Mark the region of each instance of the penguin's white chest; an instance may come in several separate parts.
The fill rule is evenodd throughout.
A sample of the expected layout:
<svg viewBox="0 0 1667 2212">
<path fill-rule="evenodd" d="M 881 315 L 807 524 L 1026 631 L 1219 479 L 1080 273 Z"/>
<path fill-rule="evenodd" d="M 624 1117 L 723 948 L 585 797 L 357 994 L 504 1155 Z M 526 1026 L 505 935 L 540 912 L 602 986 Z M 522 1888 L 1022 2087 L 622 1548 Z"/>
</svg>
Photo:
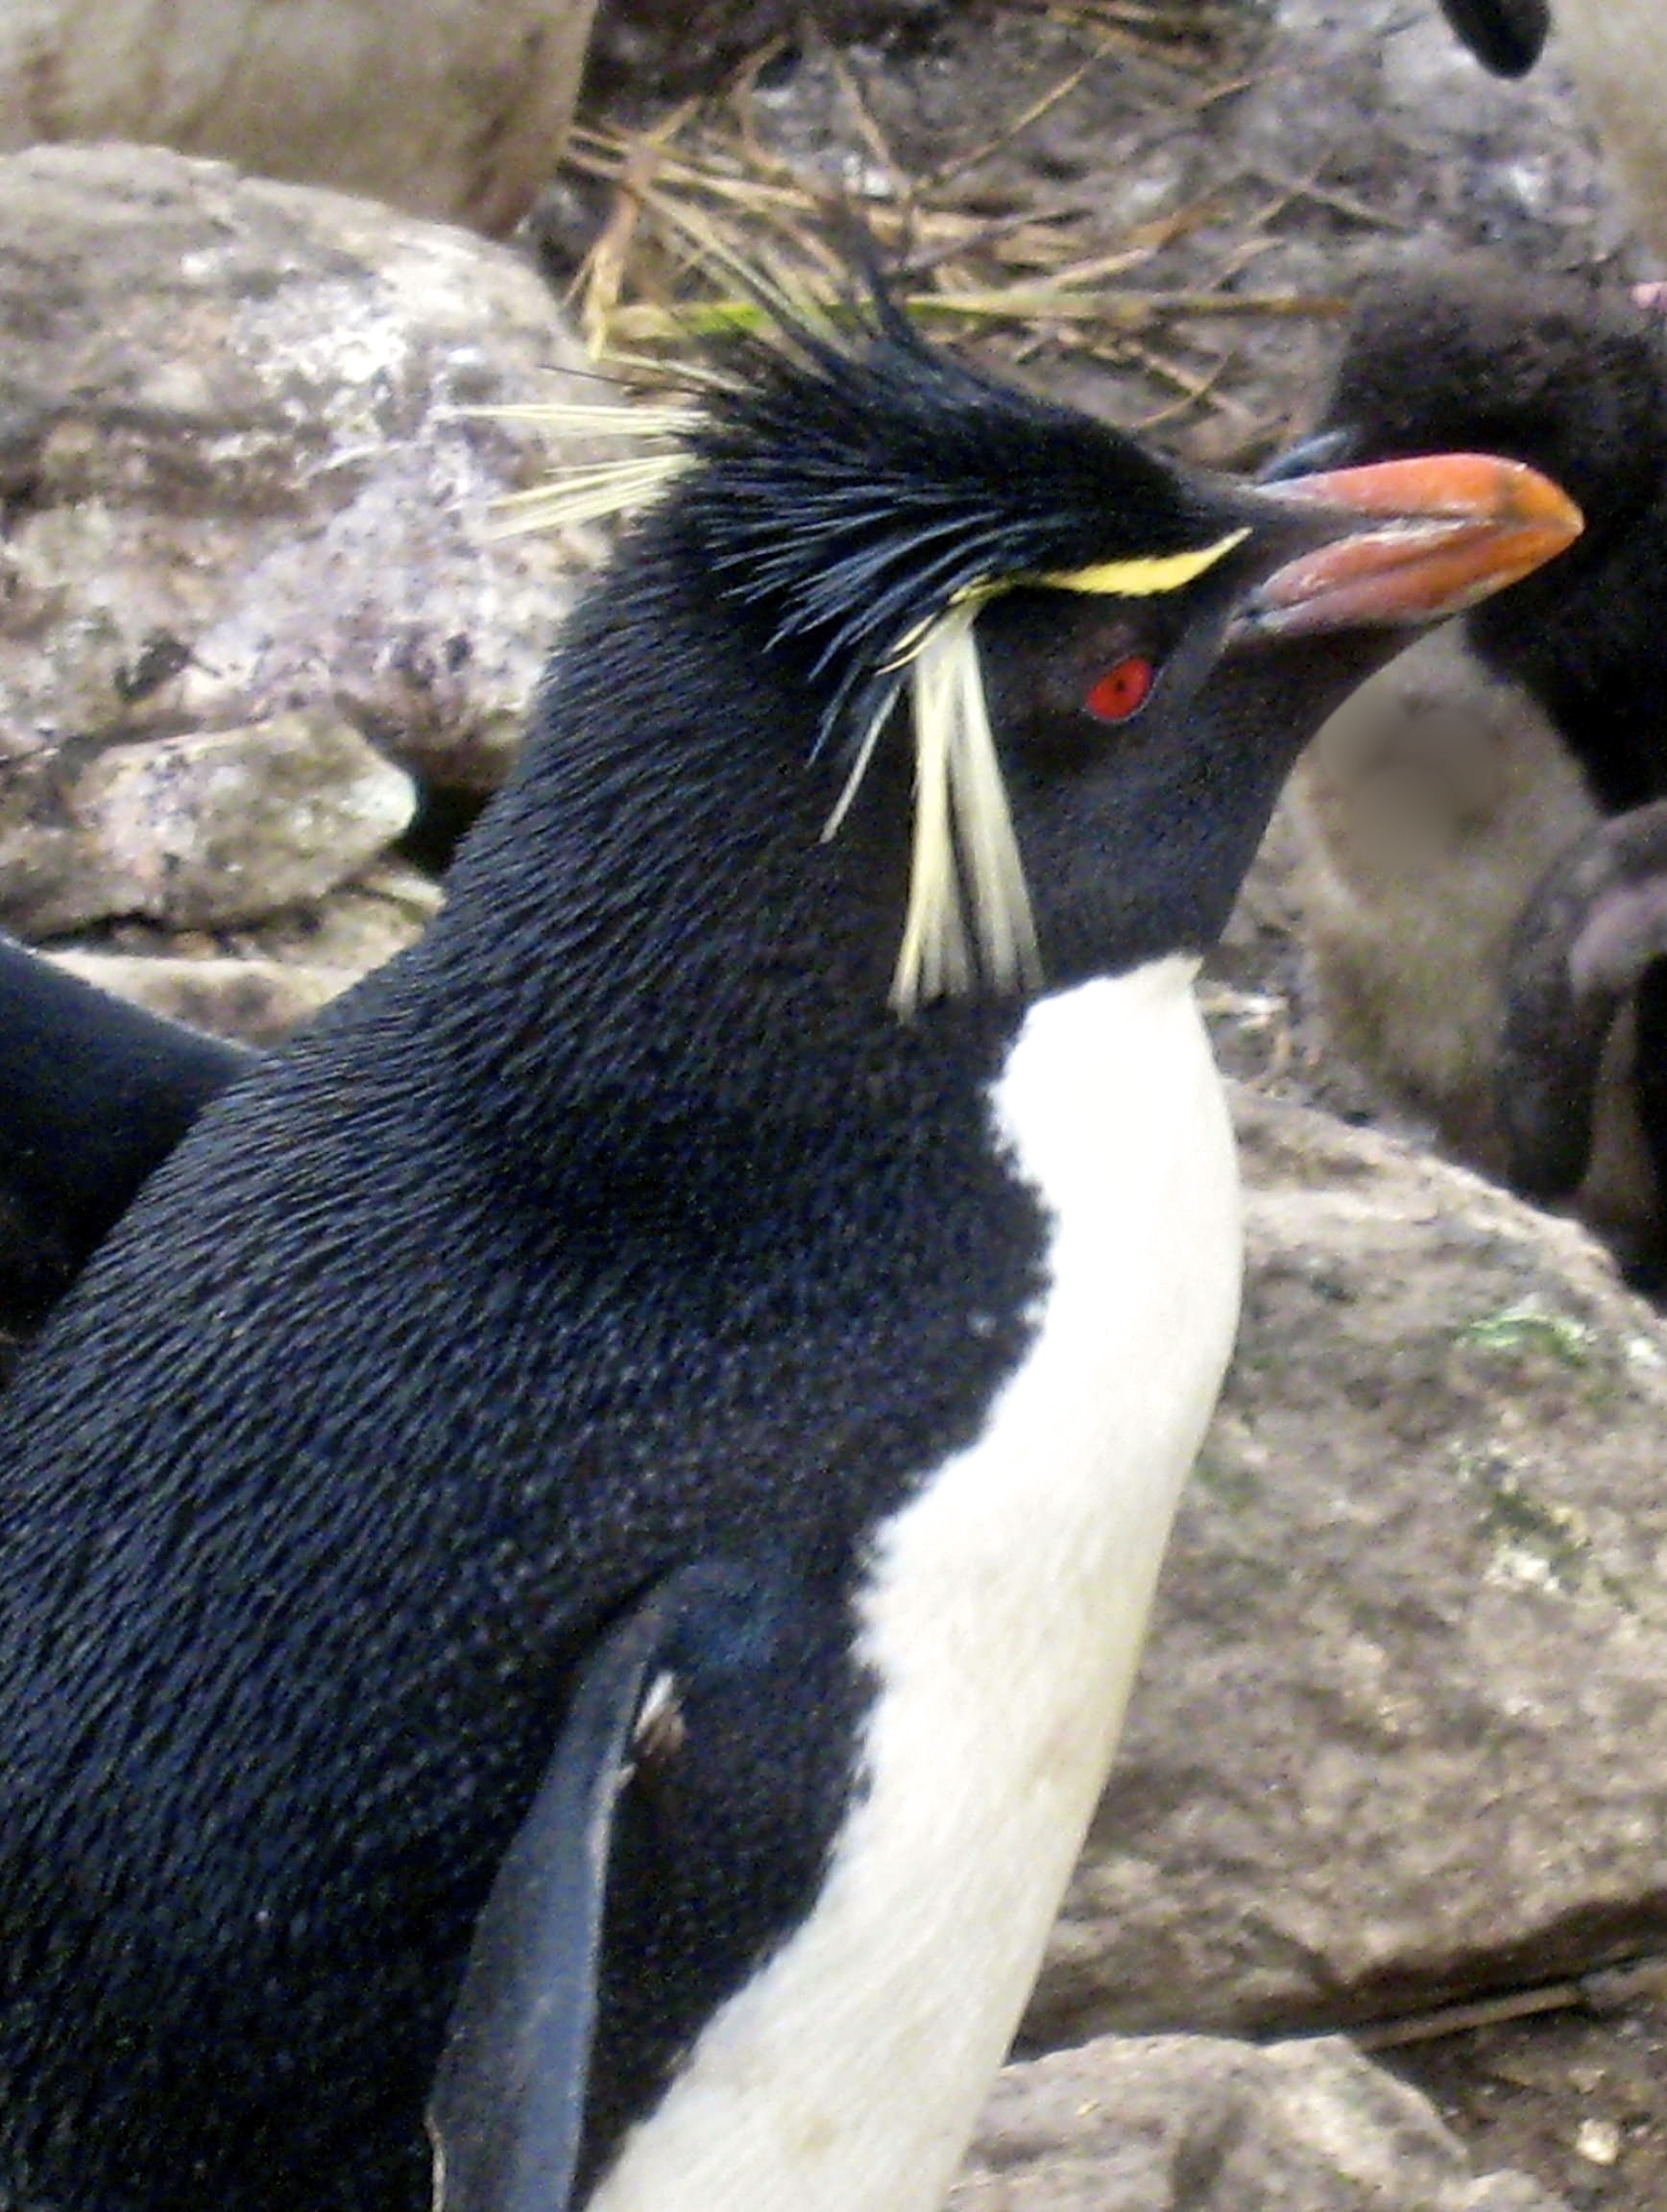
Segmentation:
<svg viewBox="0 0 1667 2212">
<path fill-rule="evenodd" d="M 994 1401 L 984 1431 L 878 1533 L 860 1603 L 863 1657 L 880 1684 L 864 1744 L 864 1788 L 837 1839 L 825 1885 L 808 1920 L 706 2028 L 664 2103 L 631 2136 L 592 2203 L 601 2212 L 935 2212 L 1011 2037 L 1115 1747 L 1174 1504 L 1216 1399 L 1237 1319 L 1241 1251 L 1237 1173 L 1225 1105 L 1190 987 L 1196 963 L 1175 957 L 1038 1002 L 1027 1018 L 991 1099 L 997 1127 L 1051 1218 L 1045 1281 L 1028 1355 Z"/>
</svg>

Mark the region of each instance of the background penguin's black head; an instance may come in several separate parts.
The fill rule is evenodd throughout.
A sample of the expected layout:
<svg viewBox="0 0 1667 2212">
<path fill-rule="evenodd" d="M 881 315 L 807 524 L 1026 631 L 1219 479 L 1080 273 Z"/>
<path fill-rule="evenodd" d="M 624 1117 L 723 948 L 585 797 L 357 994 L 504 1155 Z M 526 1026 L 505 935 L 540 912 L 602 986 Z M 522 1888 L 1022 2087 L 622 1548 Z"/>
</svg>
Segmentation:
<svg viewBox="0 0 1667 2212">
<path fill-rule="evenodd" d="M 1659 614 L 1667 600 L 1667 335 L 1660 318 L 1629 298 L 1582 281 L 1530 277 L 1494 263 L 1467 259 L 1435 272 L 1400 271 L 1376 281 L 1360 299 L 1317 431 L 1268 473 L 1285 479 L 1317 463 L 1364 462 L 1462 445 L 1510 455 L 1548 473 L 1580 504 L 1587 528 L 1567 558 L 1478 609 L 1466 624 L 1471 640 L 1490 667 L 1529 686 L 1578 756 L 1605 807 L 1633 805 L 1658 794 L 1667 766 L 1667 637 Z"/>
<path fill-rule="evenodd" d="M 1579 561 L 1590 562 L 1609 528 L 1651 497 L 1667 465 L 1667 353 L 1660 320 L 1622 296 L 1579 279 L 1535 277 L 1479 257 L 1459 259 L 1435 270 L 1409 267 L 1387 273 L 1366 287 L 1356 301 L 1332 386 L 1317 419 L 1314 449 L 1331 466 L 1459 448 L 1508 454 L 1545 471 L 1580 505 L 1587 524 Z M 1559 565 L 1557 588 L 1567 588 L 1568 568 Z M 1270 480 L 1293 472 L 1281 466 Z"/>
</svg>

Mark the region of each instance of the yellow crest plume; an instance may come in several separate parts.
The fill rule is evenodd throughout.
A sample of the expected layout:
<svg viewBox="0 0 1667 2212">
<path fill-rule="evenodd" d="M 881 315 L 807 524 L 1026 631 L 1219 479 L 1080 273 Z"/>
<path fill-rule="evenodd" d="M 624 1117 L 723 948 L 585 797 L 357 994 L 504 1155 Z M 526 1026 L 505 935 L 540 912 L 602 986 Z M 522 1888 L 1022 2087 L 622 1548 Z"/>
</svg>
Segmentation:
<svg viewBox="0 0 1667 2212">
<path fill-rule="evenodd" d="M 963 589 L 943 615 L 917 628 L 893 656 L 892 665 L 909 668 L 915 744 L 915 805 L 908 903 L 889 1001 L 905 1017 L 935 998 L 969 996 L 981 982 L 1001 992 L 1036 988 L 1044 978 L 1034 918 L 984 695 L 975 625 L 979 612 L 993 597 L 1023 583 L 1094 594 L 1141 597 L 1182 589 L 1205 573 L 1249 536 L 1242 528 L 1202 548 L 1167 556 L 1134 558 L 1030 579 L 1019 576 Z M 826 830 L 832 837 L 845 817 L 897 695 L 894 691 L 871 724 Z"/>
<path fill-rule="evenodd" d="M 1131 597 L 1151 596 L 1181 589 L 1194 582 L 1251 535 L 1246 525 L 1205 547 L 1171 555 L 1137 557 L 1098 564 L 1075 571 L 1041 576 L 1039 583 L 1088 594 Z"/>
<path fill-rule="evenodd" d="M 522 492 L 506 494 L 495 502 L 497 533 L 504 535 L 573 526 L 621 516 L 651 503 L 689 463 L 690 456 L 681 441 L 701 422 L 696 408 L 548 402 L 490 409 L 496 419 L 524 420 L 585 438 L 619 438 L 635 448 L 616 458 L 565 468 L 548 481 Z"/>
<path fill-rule="evenodd" d="M 969 594 L 928 629 L 908 657 L 915 743 L 915 801 L 908 903 L 889 1000 L 905 1016 L 939 996 L 966 996 L 982 980 L 1000 992 L 1039 985 L 1041 965 L 1033 916 L 983 689 L 975 623 L 987 594 Z"/>
</svg>

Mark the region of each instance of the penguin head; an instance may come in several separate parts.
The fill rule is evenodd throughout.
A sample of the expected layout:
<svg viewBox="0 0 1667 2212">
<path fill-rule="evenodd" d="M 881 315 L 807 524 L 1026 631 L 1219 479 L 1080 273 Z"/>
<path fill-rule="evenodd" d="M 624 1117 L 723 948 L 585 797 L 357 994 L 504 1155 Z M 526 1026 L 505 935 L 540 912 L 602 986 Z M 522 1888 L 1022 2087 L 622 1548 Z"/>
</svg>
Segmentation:
<svg viewBox="0 0 1667 2212">
<path fill-rule="evenodd" d="M 664 460 L 661 491 L 570 631 L 516 789 L 454 873 L 453 910 L 476 904 L 500 949 L 557 878 L 564 901 L 541 920 L 542 959 L 568 979 L 606 951 L 615 1001 L 625 962 L 643 990 L 678 991 L 680 1037 L 740 1069 L 764 1066 L 763 1038 L 814 1030 L 828 1047 L 854 1007 L 896 1032 L 966 1018 L 1011 1027 L 1032 996 L 1214 940 L 1293 756 L 1329 709 L 1414 625 L 1464 604 L 1566 545 L 1579 520 L 1562 494 L 1527 470 L 1472 456 L 1251 488 L 1183 468 L 1111 426 L 966 367 L 886 312 L 841 335 L 805 331 L 749 353 Z M 575 1049 L 601 1053 L 610 1009 L 596 1002 Z"/>
<path fill-rule="evenodd" d="M 1410 266 L 1386 273 L 1364 289 L 1355 304 L 1332 384 L 1311 437 L 1283 457 L 1263 480 L 1286 480 L 1309 466 L 1370 461 L 1459 447 L 1509 455 L 1545 471 L 1579 504 L 1588 527 L 1576 563 L 1589 562 L 1620 520 L 1655 495 L 1667 464 L 1667 409 L 1662 404 L 1667 359 L 1660 316 L 1577 278 L 1534 277 L 1475 255 L 1433 269 Z M 1557 571 L 1557 589 L 1566 588 L 1569 570 Z"/>
<path fill-rule="evenodd" d="M 863 883 L 893 882 L 879 922 L 891 965 L 885 996 L 905 1018 L 946 998 L 1008 998 L 1143 959 L 1155 945 L 1204 943 L 1220 919 L 1208 909 L 1232 863 L 1210 865 L 1197 838 L 1207 825 L 1223 848 L 1256 806 L 1255 785 L 1271 764 L 1265 740 L 1218 767 L 1211 805 L 1197 806 L 1220 713 L 1197 711 L 1236 617 L 1280 563 L 1331 534 L 1305 511 L 1191 474 L 1105 425 L 982 375 L 888 318 L 856 349 L 814 344 L 759 352 L 748 378 L 708 414 L 663 521 L 688 566 L 708 576 L 752 666 L 786 683 L 799 707 L 791 741 L 817 798 L 819 846 L 843 850 Z"/>
</svg>

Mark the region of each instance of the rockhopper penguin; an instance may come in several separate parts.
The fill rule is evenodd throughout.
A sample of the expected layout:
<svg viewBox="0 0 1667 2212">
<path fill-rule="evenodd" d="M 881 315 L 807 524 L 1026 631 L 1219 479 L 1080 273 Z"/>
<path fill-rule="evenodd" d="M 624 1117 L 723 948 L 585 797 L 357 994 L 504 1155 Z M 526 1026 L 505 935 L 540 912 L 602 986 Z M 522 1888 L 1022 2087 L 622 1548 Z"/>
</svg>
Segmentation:
<svg viewBox="0 0 1667 2212">
<path fill-rule="evenodd" d="M 664 489 L 569 628 L 519 771 L 463 852 L 432 932 L 210 1104 L 68 1294 L 1 1406 L 0 2200 L 62 2212 L 416 2212 L 421 2205 L 618 2212 L 929 2212 L 941 2199 L 1015 2023 L 1115 1743 L 1171 1513 L 1229 1354 L 1241 1265 L 1234 1156 L 1192 989 L 1300 740 L 1407 623 L 1450 611 L 1558 550 L 1580 524 L 1558 491 L 1509 463 L 1451 457 L 1262 492 L 1183 471 L 1105 426 L 960 367 L 879 310 L 840 338 L 803 327 L 749 353 L 676 446 Z"/>
</svg>

